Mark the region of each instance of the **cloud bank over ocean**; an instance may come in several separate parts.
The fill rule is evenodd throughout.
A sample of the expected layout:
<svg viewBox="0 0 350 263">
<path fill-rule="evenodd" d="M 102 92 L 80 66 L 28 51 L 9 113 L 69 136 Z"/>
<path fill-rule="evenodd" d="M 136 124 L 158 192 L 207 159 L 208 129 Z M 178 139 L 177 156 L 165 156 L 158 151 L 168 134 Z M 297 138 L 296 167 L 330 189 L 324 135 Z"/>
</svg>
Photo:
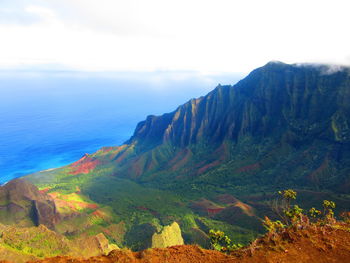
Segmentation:
<svg viewBox="0 0 350 263">
<path fill-rule="evenodd" d="M 350 64 L 350 35 L 346 34 L 350 20 L 348 13 L 348 1 L 342 0 L 279 1 L 275 0 L 261 1 L 257 0 L 243 1 L 219 0 L 214 2 L 209 0 L 178 1 L 162 0 L 133 0 L 125 1 L 103 0 L 99 1 L 91 0 L 3 0 L 0 9 L 0 31 L 2 38 L 0 45 L 0 68 L 13 68 L 26 66 L 55 64 L 75 70 L 96 71 L 137 71 L 182 70 L 225 72 L 246 72 L 271 60 L 279 60 L 288 63 L 307 62 L 320 63 Z"/>
</svg>

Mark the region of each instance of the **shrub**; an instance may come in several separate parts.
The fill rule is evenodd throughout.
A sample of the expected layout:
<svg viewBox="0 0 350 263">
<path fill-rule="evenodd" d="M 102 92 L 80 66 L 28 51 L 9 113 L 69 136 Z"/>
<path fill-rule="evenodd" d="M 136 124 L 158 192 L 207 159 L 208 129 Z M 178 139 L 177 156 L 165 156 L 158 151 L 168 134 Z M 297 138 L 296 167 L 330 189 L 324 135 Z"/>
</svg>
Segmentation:
<svg viewBox="0 0 350 263">
<path fill-rule="evenodd" d="M 288 190 L 278 191 L 278 194 L 282 196 L 288 203 L 289 206 L 291 200 L 295 200 L 297 195 L 297 194 L 294 190 L 290 189 L 286 189 Z"/>
<path fill-rule="evenodd" d="M 266 216 L 265 215 L 265 219 L 263 221 L 263 225 L 266 230 L 271 233 L 275 233 L 279 232 L 286 227 L 285 226 L 280 220 L 273 221 L 271 220 Z"/>
<path fill-rule="evenodd" d="M 284 210 L 284 214 L 288 217 L 292 225 L 298 223 L 300 220 L 302 215 L 303 209 L 301 209 L 298 205 L 294 205 L 294 206 L 288 209 L 289 210 Z"/>
<path fill-rule="evenodd" d="M 327 200 L 324 200 L 323 202 L 323 206 L 324 210 L 323 213 L 325 222 L 328 223 L 334 223 L 335 219 L 334 218 L 334 212 L 333 210 L 336 206 L 335 202 Z"/>
<path fill-rule="evenodd" d="M 317 208 L 312 207 L 309 211 L 309 213 L 312 218 L 316 218 L 322 214 L 322 213 L 321 211 L 316 209 Z"/>
<path fill-rule="evenodd" d="M 218 251 L 225 252 L 227 253 L 240 248 L 243 246 L 240 244 L 233 244 L 231 240 L 228 236 L 226 236 L 224 232 L 220 231 L 210 230 L 209 232 L 209 236 L 210 240 L 211 248 Z"/>
<path fill-rule="evenodd" d="M 297 205 L 291 206 L 291 202 L 296 199 L 297 195 L 296 191 L 295 191 L 291 189 L 287 189 L 287 190 L 278 191 L 280 198 L 277 199 L 273 205 L 273 209 L 276 213 L 282 220 L 285 225 L 292 225 L 297 222 L 301 218 L 303 210 Z"/>
</svg>

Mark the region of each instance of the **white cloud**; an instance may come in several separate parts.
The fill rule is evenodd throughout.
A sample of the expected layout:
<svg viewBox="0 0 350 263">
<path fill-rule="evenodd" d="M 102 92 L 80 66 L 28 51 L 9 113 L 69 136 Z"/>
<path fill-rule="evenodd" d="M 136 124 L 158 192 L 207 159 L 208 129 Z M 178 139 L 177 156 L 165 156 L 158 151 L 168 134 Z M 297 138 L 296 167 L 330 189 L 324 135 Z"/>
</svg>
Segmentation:
<svg viewBox="0 0 350 263">
<path fill-rule="evenodd" d="M 330 1 L 320 0 L 316 1 L 240 0 L 176 0 L 129 0 L 125 1 L 107 0 L 34 0 L 24 1 L 12 0 L 11 4 L 0 8 L 0 15 L 3 10 L 17 10 L 13 16 L 31 17 L 34 22 L 29 23 L 22 19 L 0 19 L 0 34 L 2 38 L 0 45 L 0 67 L 16 67 L 20 65 L 43 64 L 51 63 L 82 70 L 180 70 L 178 69 L 205 71 L 248 71 L 271 60 L 279 60 L 291 63 L 298 62 L 324 62 L 349 64 L 349 55 L 350 37 L 347 33 L 350 17 L 347 13 L 348 1 L 336 0 Z"/>
</svg>

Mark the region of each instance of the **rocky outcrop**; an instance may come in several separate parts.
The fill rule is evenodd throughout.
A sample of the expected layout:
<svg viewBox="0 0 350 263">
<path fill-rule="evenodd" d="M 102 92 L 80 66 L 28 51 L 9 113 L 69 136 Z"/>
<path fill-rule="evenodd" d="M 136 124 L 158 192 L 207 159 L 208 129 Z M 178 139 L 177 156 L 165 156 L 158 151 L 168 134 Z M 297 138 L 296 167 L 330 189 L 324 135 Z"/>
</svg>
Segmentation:
<svg viewBox="0 0 350 263">
<path fill-rule="evenodd" d="M 91 247 L 96 248 L 98 248 L 98 253 L 96 253 L 97 255 L 100 254 L 107 254 L 111 252 L 112 250 L 119 249 L 119 247 L 118 246 L 114 244 L 110 244 L 107 238 L 101 233 L 98 234 L 98 235 L 91 237 L 90 237 L 88 242 L 86 240 L 82 240 L 82 242 L 86 248 L 87 247 L 91 252 Z M 86 245 L 89 243 L 92 243 L 92 245 L 88 246 Z"/>
<path fill-rule="evenodd" d="M 0 187 L 0 222 L 6 224 L 14 224 L 22 226 L 40 225 L 41 224 L 45 225 L 49 228 L 53 229 L 55 224 L 60 220 L 60 216 L 57 210 L 53 199 L 45 193 L 41 193 L 36 186 L 23 179 L 15 179 Z"/>
<path fill-rule="evenodd" d="M 126 246 L 134 251 L 138 251 L 143 250 L 149 248 L 161 248 L 171 246 L 185 244 L 181 234 L 181 230 L 177 222 L 173 222 L 171 225 L 165 226 L 160 229 L 159 230 L 160 226 L 156 226 L 150 223 L 146 223 L 134 226 L 126 233 Z"/>
<path fill-rule="evenodd" d="M 171 225 L 167 226 L 164 227 L 160 233 L 154 233 L 152 237 L 152 248 L 165 248 L 171 246 L 179 245 L 183 245 L 184 241 L 181 234 L 181 230 L 180 227 L 177 222 L 173 222 Z"/>
</svg>

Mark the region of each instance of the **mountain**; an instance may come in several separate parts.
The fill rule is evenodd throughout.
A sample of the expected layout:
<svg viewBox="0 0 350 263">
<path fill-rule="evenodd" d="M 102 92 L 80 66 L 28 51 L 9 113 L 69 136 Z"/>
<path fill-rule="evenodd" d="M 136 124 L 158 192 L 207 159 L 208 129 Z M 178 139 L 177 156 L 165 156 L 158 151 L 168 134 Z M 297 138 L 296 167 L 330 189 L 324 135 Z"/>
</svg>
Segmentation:
<svg viewBox="0 0 350 263">
<path fill-rule="evenodd" d="M 87 173 L 102 166 L 113 165 L 112 175 L 142 182 L 153 182 L 157 187 L 178 181 L 188 181 L 214 183 L 212 179 L 221 184 L 231 184 L 242 187 L 253 183 L 262 186 L 301 186 L 313 189 L 327 189 L 348 194 L 350 187 L 349 173 L 350 151 L 350 80 L 348 67 L 332 73 L 328 66 L 294 65 L 272 62 L 255 70 L 234 86 L 219 86 L 206 96 L 191 100 L 170 113 L 159 116 L 149 116 L 137 125 L 134 134 L 123 146 L 104 148 L 92 155 L 87 155 L 71 166 L 72 174 Z"/>
<path fill-rule="evenodd" d="M 190 101 L 178 107 L 175 111 L 159 116 L 150 116 L 138 124 L 132 137 L 121 146 L 103 148 L 93 154 L 87 154 L 71 165 L 30 175 L 25 178 L 53 199 L 62 219 L 54 226 L 58 233 L 76 238 L 88 234 L 104 233 L 108 239 L 119 246 L 127 246 L 137 250 L 145 247 L 134 237 L 151 236 L 156 232 L 160 233 L 166 226 L 177 222 L 181 228 L 182 236 L 186 244 L 198 243 L 206 248 L 208 239 L 207 233 L 211 229 L 221 229 L 237 242 L 247 243 L 263 232 L 260 221 L 266 215 L 275 217 L 271 203 L 276 198 L 275 191 L 291 187 L 298 191 L 298 199 L 306 209 L 315 206 L 320 209 L 321 200 L 333 200 L 337 203 L 336 214 L 346 211 L 350 206 L 349 190 L 350 186 L 350 69 L 345 67 L 336 69 L 326 65 L 291 65 L 278 62 L 271 62 L 253 71 L 245 78 L 234 85 L 220 85 L 207 95 Z"/>
</svg>

